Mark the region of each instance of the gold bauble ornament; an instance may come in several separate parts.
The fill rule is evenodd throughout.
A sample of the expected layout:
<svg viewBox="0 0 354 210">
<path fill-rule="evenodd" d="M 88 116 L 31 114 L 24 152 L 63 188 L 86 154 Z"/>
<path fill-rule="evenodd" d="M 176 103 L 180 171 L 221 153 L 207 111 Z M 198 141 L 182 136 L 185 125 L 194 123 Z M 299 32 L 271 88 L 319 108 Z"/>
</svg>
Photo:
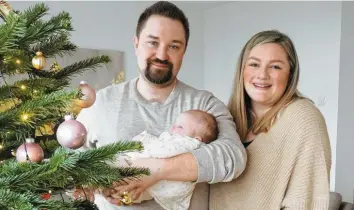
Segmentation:
<svg viewBox="0 0 354 210">
<path fill-rule="evenodd" d="M 42 52 L 36 52 L 36 56 L 34 58 L 33 56 L 32 63 L 33 67 L 37 69 L 38 70 L 40 70 L 44 68 L 46 64 L 46 59 L 43 54 Z"/>
<path fill-rule="evenodd" d="M 88 85 L 86 81 L 81 81 L 80 84 L 79 88 L 80 88 L 83 95 L 83 96 L 81 99 L 77 100 L 77 104 L 82 108 L 87 108 L 93 105 L 96 99 L 96 91 L 92 87 Z"/>
</svg>

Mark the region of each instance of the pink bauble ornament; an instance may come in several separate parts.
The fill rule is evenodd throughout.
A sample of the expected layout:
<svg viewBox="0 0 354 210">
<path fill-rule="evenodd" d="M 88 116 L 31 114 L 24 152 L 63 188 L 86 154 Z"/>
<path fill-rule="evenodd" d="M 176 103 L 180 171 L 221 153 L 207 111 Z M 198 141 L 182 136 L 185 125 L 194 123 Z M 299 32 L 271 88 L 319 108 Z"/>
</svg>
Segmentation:
<svg viewBox="0 0 354 210">
<path fill-rule="evenodd" d="M 80 84 L 79 88 L 80 88 L 83 95 L 83 97 L 78 102 L 79 106 L 82 108 L 87 108 L 93 105 L 95 101 L 96 97 L 96 91 L 84 81 L 81 81 Z"/>
<path fill-rule="evenodd" d="M 40 163 L 44 158 L 44 153 L 41 147 L 36 143 L 35 142 L 33 138 L 27 138 L 25 143 L 18 147 L 18 148 L 16 151 L 16 158 L 18 162 L 24 162 L 28 161 L 27 159 L 27 155 L 28 155 L 29 161 L 32 162 Z"/>
<path fill-rule="evenodd" d="M 57 130 L 56 136 L 58 141 L 61 146 L 72 149 L 77 149 L 81 147 L 85 143 L 86 139 L 87 133 L 86 129 L 83 124 L 78 121 L 77 122 L 74 118 L 67 115 L 64 122 L 60 124 Z"/>
</svg>

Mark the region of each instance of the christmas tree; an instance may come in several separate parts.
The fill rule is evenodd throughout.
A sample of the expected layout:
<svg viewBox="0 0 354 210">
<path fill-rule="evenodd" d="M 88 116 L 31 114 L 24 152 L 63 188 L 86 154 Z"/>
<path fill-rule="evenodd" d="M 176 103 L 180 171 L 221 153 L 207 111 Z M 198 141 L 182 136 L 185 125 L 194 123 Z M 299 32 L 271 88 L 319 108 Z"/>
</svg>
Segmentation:
<svg viewBox="0 0 354 210">
<path fill-rule="evenodd" d="M 66 12 L 62 12 L 46 20 L 42 20 L 49 10 L 45 3 L 36 4 L 24 11 L 14 11 L 7 2 L 0 1 L 0 66 L 0 163 L 0 209 L 90 209 L 94 209 L 94 205 L 86 200 L 82 201 L 58 199 L 54 199 L 50 193 L 62 192 L 70 189 L 83 187 L 93 189 L 103 188 L 111 186 L 112 182 L 118 182 L 124 178 L 129 177 L 136 178 L 140 175 L 150 173 L 147 169 L 112 166 L 109 162 L 115 160 L 116 155 L 122 152 L 142 150 L 142 145 L 138 142 L 122 141 L 95 149 L 81 151 L 77 150 L 84 144 L 87 132 L 84 126 L 74 118 L 78 115 L 74 107 L 87 108 L 95 102 L 95 91 L 86 83 L 77 84 L 77 89 L 69 90 L 70 78 L 87 70 L 92 70 L 111 61 L 108 56 L 92 57 L 62 68 L 59 64 L 54 62 L 48 70 L 44 68 L 48 58 L 53 58 L 57 56 L 70 55 L 78 47 L 69 41 L 70 34 L 73 30 L 70 15 Z M 9 82 L 10 78 L 15 78 L 19 75 L 27 77 L 20 79 Z"/>
</svg>

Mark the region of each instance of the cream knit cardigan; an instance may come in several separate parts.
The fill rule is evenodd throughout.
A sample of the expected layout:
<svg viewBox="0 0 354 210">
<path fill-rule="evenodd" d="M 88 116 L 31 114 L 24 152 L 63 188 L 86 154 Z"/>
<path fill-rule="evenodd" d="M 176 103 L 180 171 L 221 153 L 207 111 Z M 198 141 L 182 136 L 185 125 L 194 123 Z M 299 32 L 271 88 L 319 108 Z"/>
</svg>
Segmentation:
<svg viewBox="0 0 354 210">
<path fill-rule="evenodd" d="M 292 210 L 328 210 L 329 204 L 329 183 L 330 177 L 331 155 L 330 143 L 324 118 L 318 109 L 310 102 L 304 99 L 300 99 L 290 104 L 288 107 L 281 110 L 275 123 L 269 132 L 260 134 L 254 140 L 247 148 L 248 160 L 246 169 L 240 177 L 230 182 L 214 184 L 210 185 L 210 210 L 277 210 L 281 209 Z"/>
</svg>

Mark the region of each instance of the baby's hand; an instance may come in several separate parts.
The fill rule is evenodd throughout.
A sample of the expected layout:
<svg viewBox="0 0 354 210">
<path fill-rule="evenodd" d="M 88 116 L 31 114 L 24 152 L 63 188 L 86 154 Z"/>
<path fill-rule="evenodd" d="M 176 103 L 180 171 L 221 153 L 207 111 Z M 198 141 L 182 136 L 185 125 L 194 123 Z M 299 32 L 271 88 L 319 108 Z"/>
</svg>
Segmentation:
<svg viewBox="0 0 354 210">
<path fill-rule="evenodd" d="M 92 202 L 94 202 L 94 191 L 93 189 L 83 188 L 85 189 L 80 188 L 76 188 L 76 189 L 73 193 L 72 195 L 75 200 L 86 200 L 86 199 Z"/>
</svg>

